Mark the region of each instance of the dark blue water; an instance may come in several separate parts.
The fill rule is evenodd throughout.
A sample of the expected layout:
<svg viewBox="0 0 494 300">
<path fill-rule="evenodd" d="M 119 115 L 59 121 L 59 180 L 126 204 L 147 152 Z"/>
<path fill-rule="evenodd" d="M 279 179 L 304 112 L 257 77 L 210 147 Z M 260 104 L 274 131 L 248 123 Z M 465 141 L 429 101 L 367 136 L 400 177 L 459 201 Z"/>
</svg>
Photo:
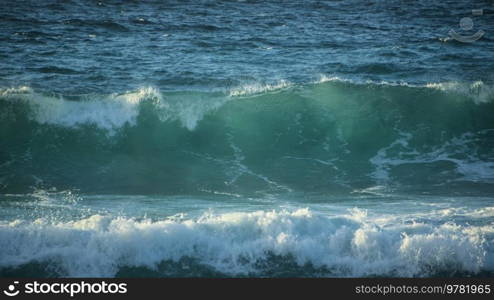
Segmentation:
<svg viewBox="0 0 494 300">
<path fill-rule="evenodd" d="M 121 92 L 151 85 L 164 90 L 225 88 L 250 83 L 271 83 L 281 80 L 302 83 L 316 79 L 322 74 L 361 80 L 419 83 L 454 81 L 475 81 L 492 82 L 492 67 L 494 18 L 492 1 L 353 1 L 144 1 L 123 2 L 119 1 L 26 1 L 6 2 L 0 15 L 2 29 L 0 35 L 0 85 L 5 86 L 27 85 L 39 90 L 72 94 Z M 453 40 L 448 34 L 451 29 L 466 37 L 482 29 L 486 34 L 475 43 L 463 43 Z M 463 17 L 470 17 L 475 24 L 471 30 L 462 30 L 458 24 Z M 485 9 L 482 16 L 473 16 L 471 9 Z"/>
<path fill-rule="evenodd" d="M 203 277 L 246 276 L 260 277 L 367 276 L 492 276 L 494 267 L 494 3 L 490 1 L 354 1 L 20 1 L 1 1 L 0 24 L 0 276 L 128 276 Z"/>
</svg>

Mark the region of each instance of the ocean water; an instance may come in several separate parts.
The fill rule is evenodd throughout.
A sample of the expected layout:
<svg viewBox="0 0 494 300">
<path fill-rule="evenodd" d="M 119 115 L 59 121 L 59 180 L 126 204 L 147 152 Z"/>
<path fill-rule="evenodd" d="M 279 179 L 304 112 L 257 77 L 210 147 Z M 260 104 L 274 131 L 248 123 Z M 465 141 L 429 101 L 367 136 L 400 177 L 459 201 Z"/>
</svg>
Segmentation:
<svg viewBox="0 0 494 300">
<path fill-rule="evenodd" d="M 494 3 L 490 1 L 179 1 L 3 1 L 0 21 L 0 277 L 27 277 L 375 277 L 494 276 Z"/>
</svg>

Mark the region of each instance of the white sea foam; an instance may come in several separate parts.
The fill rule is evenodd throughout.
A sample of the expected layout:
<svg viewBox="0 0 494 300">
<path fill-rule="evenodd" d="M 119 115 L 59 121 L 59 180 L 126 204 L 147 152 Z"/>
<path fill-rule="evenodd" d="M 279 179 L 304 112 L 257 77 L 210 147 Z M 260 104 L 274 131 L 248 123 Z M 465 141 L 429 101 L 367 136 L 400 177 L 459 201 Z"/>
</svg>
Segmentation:
<svg viewBox="0 0 494 300">
<path fill-rule="evenodd" d="M 210 93 L 212 94 L 202 93 L 190 92 L 186 94 L 171 94 L 167 96 L 168 110 L 161 110 L 161 116 L 163 120 L 172 119 L 177 119 L 181 122 L 182 126 L 192 131 L 196 128 L 198 124 L 204 117 L 207 114 L 218 109 L 231 99 L 220 94 Z"/>
<path fill-rule="evenodd" d="M 277 91 L 292 86 L 290 82 L 285 80 L 281 80 L 276 83 L 272 84 L 267 84 L 255 83 L 242 85 L 238 87 L 234 88 L 229 91 L 229 96 L 245 96 L 254 95 L 262 93 Z"/>
<path fill-rule="evenodd" d="M 31 117 L 36 121 L 42 124 L 49 124 L 58 125 L 66 127 L 76 127 L 85 124 L 92 124 L 101 128 L 111 131 L 121 127 L 126 124 L 135 125 L 136 119 L 139 113 L 139 104 L 146 99 L 152 99 L 157 105 L 165 105 L 162 100 L 159 91 L 153 88 L 143 88 L 133 92 L 122 94 L 114 94 L 107 96 L 86 96 L 76 101 L 67 100 L 62 97 L 48 96 L 35 92 L 30 87 L 21 87 L 2 90 L 0 93 L 4 98 L 17 101 L 23 101 L 29 104 L 32 110 Z"/>
<path fill-rule="evenodd" d="M 173 120 L 179 120 L 184 127 L 190 130 L 194 130 L 198 123 L 208 112 L 217 109 L 227 101 L 229 97 L 209 97 L 205 99 L 204 95 L 197 93 L 190 93 L 186 95 L 174 94 L 164 97 L 158 89 L 150 87 L 145 87 L 132 92 L 102 96 L 98 95 L 86 95 L 75 101 L 69 100 L 62 97 L 48 96 L 34 91 L 28 87 L 0 89 L 0 96 L 11 101 L 22 101 L 29 104 L 32 110 L 31 118 L 42 124 L 49 124 L 67 127 L 77 127 L 83 125 L 92 124 L 111 133 L 125 125 L 135 126 L 140 110 L 140 104 L 145 101 L 151 101 L 162 121 Z"/>
<path fill-rule="evenodd" d="M 413 137 L 410 133 L 400 132 L 400 137 L 389 145 L 381 149 L 369 160 L 374 167 L 374 172 L 370 175 L 380 184 L 384 184 L 390 181 L 390 172 L 393 167 L 408 164 L 427 164 L 444 161 L 450 162 L 455 165 L 456 172 L 462 176 L 459 180 L 489 182 L 494 182 L 494 162 L 481 160 L 476 153 L 477 150 L 472 146 L 477 138 L 475 134 L 469 133 L 464 134 L 428 151 L 420 151 L 408 145 Z M 486 130 L 478 133 L 479 134 L 486 133 L 491 130 Z M 463 155 L 463 159 L 458 157 Z"/>
<path fill-rule="evenodd" d="M 334 82 L 346 82 L 355 83 L 355 82 L 349 79 L 342 78 L 338 76 L 334 75 L 331 75 L 321 74 L 318 79 L 312 82 L 318 84 L 316 83 Z"/>
<path fill-rule="evenodd" d="M 391 167 L 402 164 L 406 162 L 402 159 L 394 157 L 390 158 L 387 152 L 396 147 L 405 148 L 408 146 L 408 142 L 412 138 L 412 134 L 400 132 L 400 137 L 388 146 L 378 150 L 375 156 L 371 157 L 369 161 L 374 165 L 375 169 L 371 176 L 380 184 L 387 183 L 390 179 L 389 171 Z"/>
<path fill-rule="evenodd" d="M 448 93 L 453 93 L 462 95 L 472 99 L 477 104 L 490 102 L 494 100 L 494 86 L 486 84 L 482 81 L 466 82 L 448 81 L 450 82 L 432 82 L 425 84 L 417 84 L 404 82 L 400 82 L 364 80 L 355 80 L 341 77 L 334 75 L 327 75 L 323 74 L 316 80 L 312 83 L 339 82 L 349 83 L 359 85 L 369 85 L 396 86 L 415 88 L 424 88 L 438 90 Z"/>
<path fill-rule="evenodd" d="M 464 95 L 473 99 L 477 104 L 491 102 L 494 98 L 494 86 L 488 85 L 481 81 L 477 81 L 470 83 L 461 82 L 457 82 L 451 81 L 453 82 L 431 83 L 426 85 L 427 88 L 436 89 L 445 92 L 452 92 Z"/>
<path fill-rule="evenodd" d="M 31 222 L 22 221 L 0 222 L 0 267 L 13 267 L 32 262 L 50 262 L 57 265 L 65 276 L 114 276 L 121 266 L 141 266 L 153 269 L 164 260 L 177 261 L 184 257 L 191 257 L 203 264 L 230 275 L 253 274 L 260 270 L 256 263 L 268 258 L 268 253 L 276 255 L 291 255 L 300 266 L 310 262 L 313 266 L 331 269 L 331 276 L 362 276 L 373 275 L 404 276 L 428 276 L 431 272 L 450 271 L 469 272 L 494 271 L 494 255 L 492 248 L 494 229 L 490 226 L 462 226 L 452 223 L 445 223 L 441 225 L 416 222 L 406 223 L 368 216 L 364 210 L 351 210 L 348 215 L 332 216 L 315 213 L 306 208 L 290 211 L 235 212 L 215 215 L 209 212 L 196 219 L 172 218 L 160 221 L 142 220 L 96 215 L 77 221 L 55 223 L 42 219 Z"/>
</svg>

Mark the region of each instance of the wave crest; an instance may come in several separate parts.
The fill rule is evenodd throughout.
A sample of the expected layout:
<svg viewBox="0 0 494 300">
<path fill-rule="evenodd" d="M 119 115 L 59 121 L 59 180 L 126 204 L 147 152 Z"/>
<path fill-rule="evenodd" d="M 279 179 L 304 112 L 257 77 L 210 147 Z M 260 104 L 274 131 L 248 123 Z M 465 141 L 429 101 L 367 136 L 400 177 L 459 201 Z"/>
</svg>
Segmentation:
<svg viewBox="0 0 494 300">
<path fill-rule="evenodd" d="M 37 122 L 41 124 L 47 124 L 58 125 L 66 127 L 75 127 L 86 124 L 93 125 L 111 132 L 127 124 L 131 125 L 135 125 L 139 110 L 140 103 L 147 100 L 151 100 L 156 106 L 161 108 L 167 105 L 162 100 L 162 94 L 156 89 L 148 87 L 140 89 L 134 92 L 119 94 L 112 94 L 107 96 L 87 95 L 81 97 L 76 101 L 66 99 L 62 96 L 49 96 L 35 92 L 30 87 L 20 87 L 7 89 L 0 91 L 1 97 L 9 101 L 20 101 L 29 105 L 31 112 L 30 116 Z"/>
</svg>

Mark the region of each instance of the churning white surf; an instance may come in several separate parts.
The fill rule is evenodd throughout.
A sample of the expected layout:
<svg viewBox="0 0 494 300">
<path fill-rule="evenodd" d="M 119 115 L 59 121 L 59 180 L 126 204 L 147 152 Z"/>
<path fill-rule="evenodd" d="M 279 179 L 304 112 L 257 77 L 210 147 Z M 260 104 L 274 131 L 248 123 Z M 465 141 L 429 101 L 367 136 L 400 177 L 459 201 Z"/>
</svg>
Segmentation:
<svg viewBox="0 0 494 300">
<path fill-rule="evenodd" d="M 133 92 L 122 94 L 113 94 L 104 96 L 94 95 L 87 95 L 82 97 L 77 101 L 70 101 L 61 96 L 50 96 L 36 92 L 29 87 L 22 87 L 3 90 L 0 95 L 5 98 L 13 100 L 19 100 L 29 104 L 31 111 L 31 117 L 40 124 L 47 124 L 58 125 L 66 127 L 75 127 L 87 124 L 111 131 L 127 124 L 134 125 L 139 112 L 139 104 L 146 99 L 154 99 L 158 104 L 162 104 L 161 95 L 158 90 L 151 88 L 143 88 Z"/>
<path fill-rule="evenodd" d="M 55 222 L 44 218 L 33 221 L 1 221 L 0 226 L 0 267 L 15 267 L 34 262 L 49 262 L 62 274 L 68 276 L 114 276 L 122 266 L 154 268 L 162 261 L 176 261 L 186 257 L 195 259 L 199 263 L 229 275 L 242 275 L 255 274 L 259 271 L 257 262 L 269 259 L 269 255 L 291 256 L 299 266 L 311 264 L 317 268 L 324 268 L 330 271 L 328 276 L 427 276 L 442 271 L 475 273 L 494 270 L 494 227 L 488 224 L 480 225 L 463 225 L 447 222 L 438 224 L 415 221 L 395 215 L 367 215 L 366 211 L 355 209 L 343 215 L 331 216 L 305 209 L 245 212 L 233 212 L 220 214 L 206 213 L 197 218 L 175 217 L 157 221 L 95 215 L 84 219 L 65 222 Z M 492 207 L 462 212 L 472 218 L 490 218 L 494 217 Z M 437 211 L 439 217 L 460 212 L 445 212 Z"/>
</svg>

